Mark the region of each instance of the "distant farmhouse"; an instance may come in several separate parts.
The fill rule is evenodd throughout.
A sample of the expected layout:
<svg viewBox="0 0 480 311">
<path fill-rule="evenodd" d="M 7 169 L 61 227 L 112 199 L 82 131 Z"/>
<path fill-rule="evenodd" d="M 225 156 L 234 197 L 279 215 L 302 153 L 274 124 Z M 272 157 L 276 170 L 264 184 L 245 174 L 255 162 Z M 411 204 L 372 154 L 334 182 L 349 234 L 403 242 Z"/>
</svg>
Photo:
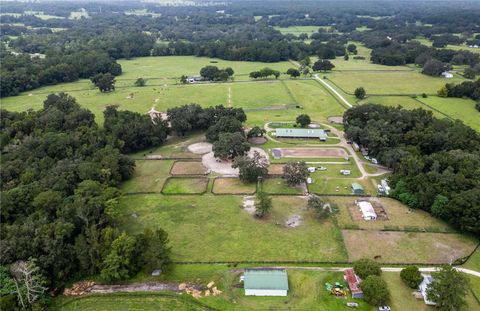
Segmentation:
<svg viewBox="0 0 480 311">
<path fill-rule="evenodd" d="M 204 80 L 202 76 L 188 76 L 187 78 L 187 82 L 190 83 L 200 82 Z"/>
<path fill-rule="evenodd" d="M 349 268 L 344 271 L 344 278 L 347 283 L 352 294 L 352 298 L 363 298 L 364 294 L 362 290 L 360 289 L 359 284 L 361 280 L 360 279 L 354 272 L 353 269 Z"/>
<path fill-rule="evenodd" d="M 443 72 L 441 74 L 443 77 L 448 79 L 453 78 L 453 74 L 447 71 Z"/>
<path fill-rule="evenodd" d="M 288 284 L 288 278 L 286 270 L 282 269 L 246 269 L 244 275 L 244 287 L 246 296 L 287 296 L 289 287 Z"/>
<path fill-rule="evenodd" d="M 281 137 L 286 138 L 307 138 L 318 139 L 321 141 L 326 141 L 328 137 L 325 130 L 321 129 L 291 128 L 277 128 L 275 136 L 281 138 Z"/>
</svg>

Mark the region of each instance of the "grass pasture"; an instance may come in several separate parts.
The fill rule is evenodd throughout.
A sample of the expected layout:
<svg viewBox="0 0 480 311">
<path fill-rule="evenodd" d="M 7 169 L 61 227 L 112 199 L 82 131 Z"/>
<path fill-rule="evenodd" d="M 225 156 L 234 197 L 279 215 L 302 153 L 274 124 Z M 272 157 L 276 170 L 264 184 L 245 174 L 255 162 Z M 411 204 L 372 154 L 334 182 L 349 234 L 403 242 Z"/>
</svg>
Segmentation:
<svg viewBox="0 0 480 311">
<path fill-rule="evenodd" d="M 330 194 L 334 195 L 338 194 L 345 195 L 351 195 L 352 191 L 351 184 L 355 182 L 361 184 L 365 190 L 365 194 L 373 193 L 373 187 L 368 180 L 359 180 L 352 178 L 314 178 L 313 183 L 308 185 L 309 191 L 311 193 L 319 194 L 323 195 Z"/>
<path fill-rule="evenodd" d="M 166 196 L 160 195 L 130 196 L 122 198 L 119 208 L 120 216 L 118 220 L 122 228 L 132 232 L 139 232 L 146 228 L 155 228 L 159 225 L 168 232 L 172 247 L 172 260 L 177 261 L 211 261 L 272 260 L 281 261 L 286 260 L 342 261 L 346 259 L 340 232 L 332 221 L 320 221 L 313 216 L 312 212 L 305 208 L 306 201 L 302 198 L 291 196 L 273 197 L 273 211 L 264 219 L 257 219 L 241 208 L 243 196 L 216 196 L 207 194 L 202 196 Z M 297 228 L 288 228 L 282 225 L 291 215 L 300 215 L 303 223 Z M 137 218 L 131 217 L 132 213 L 136 214 Z"/>
<path fill-rule="evenodd" d="M 411 209 L 399 202 L 389 198 L 373 198 L 369 199 L 375 204 L 381 205 L 387 214 L 388 220 L 367 221 L 353 217 L 353 212 L 357 211 L 358 207 L 354 203 L 356 197 L 349 198 L 343 197 L 330 197 L 329 201 L 335 204 L 339 207 L 340 211 L 337 217 L 339 226 L 345 228 L 354 225 L 361 229 L 370 230 L 382 230 L 386 229 L 403 230 L 410 230 L 414 229 L 419 230 L 442 231 L 451 231 L 452 229 L 444 222 L 431 216 L 426 212 L 416 209 Z"/>
<path fill-rule="evenodd" d="M 185 194 L 201 194 L 206 192 L 209 180 L 208 178 L 198 177 L 172 177 L 167 179 L 162 190 L 162 194 L 170 194 L 170 195 L 174 194 L 178 195 Z"/>
<path fill-rule="evenodd" d="M 124 193 L 147 192 L 160 192 L 166 179 L 168 178 L 170 169 L 173 164 L 173 161 L 167 160 L 137 160 L 133 177 L 122 184 L 121 189 Z"/>
<path fill-rule="evenodd" d="M 455 75 L 452 79 L 446 79 L 442 77 L 431 77 L 420 73 L 416 71 L 403 71 L 381 72 L 371 72 L 351 72 L 345 73 L 335 72 L 328 75 L 329 79 L 346 92 L 352 94 L 357 87 L 362 86 L 366 89 L 367 95 L 372 94 L 389 94 L 394 95 L 399 94 L 403 95 L 428 93 L 426 94 L 435 94 L 443 86 L 447 83 L 459 83 L 466 80 Z"/>
<path fill-rule="evenodd" d="M 293 26 L 289 27 L 275 27 L 273 28 L 279 31 L 283 34 L 291 34 L 297 36 L 303 33 L 305 33 L 309 36 L 317 32 L 322 27 L 316 26 Z"/>
<path fill-rule="evenodd" d="M 173 164 L 173 165 L 170 172 L 172 175 L 203 175 L 205 174 L 207 170 L 200 161 L 178 161 Z"/>
<path fill-rule="evenodd" d="M 439 264 L 452 262 L 469 254 L 476 246 L 476 242 L 471 238 L 458 234 L 435 233 L 413 232 L 394 232 L 361 230 L 342 230 L 342 233 L 349 257 L 350 262 L 365 257 L 373 259 L 376 256 L 380 256 L 377 261 L 388 263 L 407 262 L 412 263 Z"/>
<path fill-rule="evenodd" d="M 304 191 L 303 187 L 299 186 L 289 186 L 285 180 L 281 178 L 267 178 L 262 181 L 261 187 L 264 192 L 270 194 L 283 194 L 300 195 L 304 193 Z"/>
<path fill-rule="evenodd" d="M 256 191 L 256 183 L 250 183 L 246 184 L 241 181 L 237 178 L 215 178 L 212 192 L 216 194 L 254 194 Z"/>
<path fill-rule="evenodd" d="M 436 96 L 430 96 L 427 98 L 417 98 L 422 102 L 431 107 L 449 116 L 454 119 L 458 119 L 462 121 L 467 125 L 479 131 L 480 131 L 480 113 L 475 108 L 475 101 L 470 99 L 456 98 L 443 98 Z"/>
</svg>

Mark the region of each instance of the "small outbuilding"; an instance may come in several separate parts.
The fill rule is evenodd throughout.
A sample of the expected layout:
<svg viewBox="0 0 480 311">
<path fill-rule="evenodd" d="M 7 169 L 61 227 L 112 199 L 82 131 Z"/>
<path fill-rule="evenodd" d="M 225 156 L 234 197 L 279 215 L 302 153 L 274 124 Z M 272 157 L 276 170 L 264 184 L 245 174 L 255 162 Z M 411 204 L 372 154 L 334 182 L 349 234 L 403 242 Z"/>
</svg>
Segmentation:
<svg viewBox="0 0 480 311">
<path fill-rule="evenodd" d="M 375 220 L 377 219 L 377 215 L 371 203 L 366 201 L 360 201 L 356 203 L 362 213 L 362 216 L 364 220 Z"/>
<path fill-rule="evenodd" d="M 381 185 L 383 188 L 386 195 L 389 195 L 391 189 L 389 185 L 387 180 L 386 179 L 382 179 L 381 181 Z"/>
<path fill-rule="evenodd" d="M 364 188 L 358 183 L 352 183 L 351 186 L 353 195 L 354 194 L 359 195 L 363 195 L 364 193 Z"/>
<path fill-rule="evenodd" d="M 326 130 L 321 129 L 309 128 L 277 128 L 276 131 L 275 136 L 281 138 L 281 137 L 286 138 L 309 138 L 318 139 L 321 141 L 326 141 L 328 137 L 328 136 L 325 131 Z"/>
<path fill-rule="evenodd" d="M 348 285 L 353 298 L 363 298 L 364 294 L 362 290 L 360 289 L 359 285 L 361 281 L 361 279 L 354 273 L 353 269 L 349 268 L 344 271 L 344 278 Z"/>
<path fill-rule="evenodd" d="M 288 282 L 287 270 L 282 269 L 246 269 L 244 275 L 244 287 L 246 296 L 287 296 L 289 287 Z"/>
<path fill-rule="evenodd" d="M 448 79 L 453 78 L 453 74 L 447 71 L 443 72 L 441 74 L 443 77 Z"/>
</svg>

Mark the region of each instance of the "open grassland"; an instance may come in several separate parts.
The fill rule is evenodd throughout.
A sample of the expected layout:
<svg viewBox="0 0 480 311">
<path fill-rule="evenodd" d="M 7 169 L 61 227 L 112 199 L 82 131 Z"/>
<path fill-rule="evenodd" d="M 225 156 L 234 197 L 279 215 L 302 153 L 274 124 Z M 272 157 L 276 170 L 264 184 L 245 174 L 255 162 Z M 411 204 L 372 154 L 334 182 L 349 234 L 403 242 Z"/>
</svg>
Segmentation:
<svg viewBox="0 0 480 311">
<path fill-rule="evenodd" d="M 275 27 L 273 28 L 279 31 L 283 34 L 292 34 L 296 36 L 301 35 L 299 34 L 305 33 L 310 36 L 314 33 L 318 32 L 318 31 L 320 27 L 318 26 L 293 26 L 289 27 Z"/>
<path fill-rule="evenodd" d="M 480 272 L 480 248 L 477 248 L 476 250 L 466 263 L 465 262 L 464 267 L 475 270 Z M 480 296 L 480 291 L 479 294 Z"/>
<path fill-rule="evenodd" d="M 79 311 L 106 311 L 115 310 L 119 311 L 136 310 L 152 311 L 155 310 L 163 310 L 167 311 L 176 310 L 195 311 L 210 310 L 194 302 L 192 298 L 173 294 L 169 295 L 154 293 L 117 293 L 119 294 L 97 295 L 90 295 L 77 299 L 65 300 L 64 304 L 59 304 L 53 307 L 54 310 L 68 311 L 72 310 Z"/>
<path fill-rule="evenodd" d="M 162 146 L 150 148 L 145 150 L 134 153 L 129 154 L 130 157 L 134 159 L 143 159 L 147 157 L 158 156 L 165 158 L 191 158 L 200 159 L 201 155 L 192 153 L 188 149 L 188 145 L 200 142 L 205 141 L 205 135 L 197 133 L 193 133 L 184 137 L 180 137 L 174 136 L 167 140 Z"/>
<path fill-rule="evenodd" d="M 243 196 L 216 196 L 208 194 L 201 196 L 166 196 L 158 195 L 130 196 L 122 198 L 119 208 L 120 216 L 118 220 L 122 228 L 132 232 L 139 232 L 146 228 L 155 228 L 159 225 L 168 232 L 172 247 L 172 260 L 177 261 L 224 261 L 259 260 L 273 261 L 296 260 L 341 261 L 346 259 L 340 232 L 332 221 L 320 221 L 314 217 L 313 212 L 305 209 L 306 202 L 303 198 L 293 197 L 274 197 L 272 213 L 264 219 L 257 219 L 241 208 Z M 283 225 L 291 215 L 301 215 L 302 223 L 298 228 L 288 228 Z M 131 217 L 132 213 L 137 214 L 136 218 Z"/>
<path fill-rule="evenodd" d="M 367 55 L 365 60 L 354 59 L 355 55 L 350 55 L 348 61 L 343 59 L 339 57 L 331 61 L 335 66 L 332 72 L 341 71 L 411 71 L 411 69 L 405 66 L 386 66 L 378 64 L 371 63 L 369 59 L 371 58 Z"/>
<path fill-rule="evenodd" d="M 124 193 L 145 192 L 160 192 L 167 177 L 169 177 L 169 171 L 174 161 L 168 160 L 137 160 L 133 177 L 129 180 L 122 184 L 121 188 Z"/>
<path fill-rule="evenodd" d="M 262 190 L 266 193 L 271 194 L 289 194 L 293 195 L 298 194 L 303 194 L 305 189 L 301 186 L 289 186 L 284 178 L 267 178 L 262 181 L 261 186 Z"/>
<path fill-rule="evenodd" d="M 335 195 L 338 194 L 347 195 L 352 194 L 352 189 L 351 187 L 352 183 L 358 183 L 362 185 L 366 194 L 372 194 L 375 190 L 369 180 L 360 180 L 353 178 L 342 178 L 314 178 L 313 183 L 308 185 L 309 192 L 322 195 L 329 194 Z"/>
<path fill-rule="evenodd" d="M 171 174 L 174 175 L 202 175 L 206 173 L 207 170 L 200 161 L 179 161 L 175 162 L 171 170 Z"/>
<path fill-rule="evenodd" d="M 334 72 L 327 75 L 329 79 L 346 92 L 352 94 L 356 88 L 360 86 L 364 87 L 368 94 L 420 94 L 424 93 L 431 94 L 435 94 L 443 86 L 447 83 L 459 83 L 466 80 L 458 76 L 448 80 L 442 77 L 433 77 L 422 74 L 416 71 L 398 71 L 396 72 L 350 72 L 346 73 Z"/>
<path fill-rule="evenodd" d="M 167 194 L 201 194 L 205 192 L 207 188 L 209 182 L 209 178 L 191 177 L 172 177 L 168 178 L 162 190 L 162 193 Z"/>
<path fill-rule="evenodd" d="M 411 110 L 421 108 L 427 110 L 431 110 L 435 116 L 441 118 L 446 116 L 442 114 L 432 110 L 415 99 L 409 96 L 368 96 L 367 98 L 358 102 L 360 104 L 370 103 L 383 105 L 385 106 L 394 107 L 401 106 L 406 109 Z"/>
<path fill-rule="evenodd" d="M 456 98 L 443 98 L 436 96 L 430 96 L 427 98 L 417 98 L 422 102 L 431 107 L 449 116 L 454 119 L 458 119 L 462 121 L 467 125 L 479 131 L 480 131 L 480 112 L 475 109 L 475 101 L 470 99 Z"/>
<path fill-rule="evenodd" d="M 256 183 L 244 183 L 237 178 L 216 178 L 214 181 L 213 188 L 212 192 L 216 194 L 254 194 L 256 191 Z"/>
<path fill-rule="evenodd" d="M 232 83 L 227 86 L 230 90 L 232 105 L 234 107 L 241 107 L 245 109 L 252 109 L 273 108 L 276 106 L 294 104 L 294 102 L 287 92 L 283 84 L 279 81 L 263 81 L 244 83 Z"/>
<path fill-rule="evenodd" d="M 368 221 L 354 217 L 359 209 L 354 202 L 360 198 L 354 197 L 350 198 L 342 197 L 330 197 L 329 201 L 338 206 L 339 212 L 337 216 L 339 227 L 348 227 L 354 225 L 361 229 L 372 230 L 381 230 L 388 228 L 399 230 L 413 229 L 420 230 L 427 230 L 446 231 L 453 230 L 444 222 L 431 216 L 427 212 L 416 209 L 411 209 L 399 202 L 389 198 L 374 198 L 366 199 L 381 207 L 384 209 L 388 219 L 384 220 Z"/>
<path fill-rule="evenodd" d="M 382 262 L 391 263 L 403 262 L 432 264 L 449 263 L 459 258 L 462 258 L 470 253 L 475 247 L 477 242 L 472 238 L 458 234 L 403 232 L 393 232 L 360 230 L 342 230 L 343 236 L 348 253 L 350 262 L 365 257 L 373 259 L 376 256 L 381 256 L 377 259 Z"/>
<path fill-rule="evenodd" d="M 24 14 L 27 15 L 32 15 L 38 18 L 43 20 L 56 19 L 63 19 L 66 17 L 52 15 L 44 14 L 44 12 L 29 11 L 25 11 Z"/>
</svg>

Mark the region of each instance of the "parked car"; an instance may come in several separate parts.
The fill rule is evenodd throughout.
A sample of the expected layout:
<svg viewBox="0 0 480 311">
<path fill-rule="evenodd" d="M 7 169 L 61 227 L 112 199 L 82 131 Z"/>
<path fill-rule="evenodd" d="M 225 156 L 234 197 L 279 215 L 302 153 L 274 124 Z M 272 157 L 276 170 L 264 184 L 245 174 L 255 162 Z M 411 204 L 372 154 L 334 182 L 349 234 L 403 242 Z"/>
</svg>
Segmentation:
<svg viewBox="0 0 480 311">
<path fill-rule="evenodd" d="M 371 162 L 374 164 L 378 164 L 378 162 L 376 158 L 371 158 Z"/>
<path fill-rule="evenodd" d="M 390 306 L 381 306 L 377 309 L 380 311 L 391 311 L 391 310 Z"/>
<path fill-rule="evenodd" d="M 327 168 L 323 166 L 320 166 L 315 169 L 321 171 L 327 170 Z"/>
<path fill-rule="evenodd" d="M 351 171 L 349 170 L 340 170 L 340 174 L 345 175 L 350 175 L 351 173 Z"/>
<path fill-rule="evenodd" d="M 311 173 L 315 172 L 316 168 L 314 167 L 308 167 L 308 171 Z"/>
<path fill-rule="evenodd" d="M 355 302 L 347 302 L 347 307 L 356 308 L 360 307 L 359 306 L 359 304 Z"/>
<path fill-rule="evenodd" d="M 366 155 L 364 157 L 366 160 L 370 160 L 370 157 L 367 155 Z"/>
</svg>

